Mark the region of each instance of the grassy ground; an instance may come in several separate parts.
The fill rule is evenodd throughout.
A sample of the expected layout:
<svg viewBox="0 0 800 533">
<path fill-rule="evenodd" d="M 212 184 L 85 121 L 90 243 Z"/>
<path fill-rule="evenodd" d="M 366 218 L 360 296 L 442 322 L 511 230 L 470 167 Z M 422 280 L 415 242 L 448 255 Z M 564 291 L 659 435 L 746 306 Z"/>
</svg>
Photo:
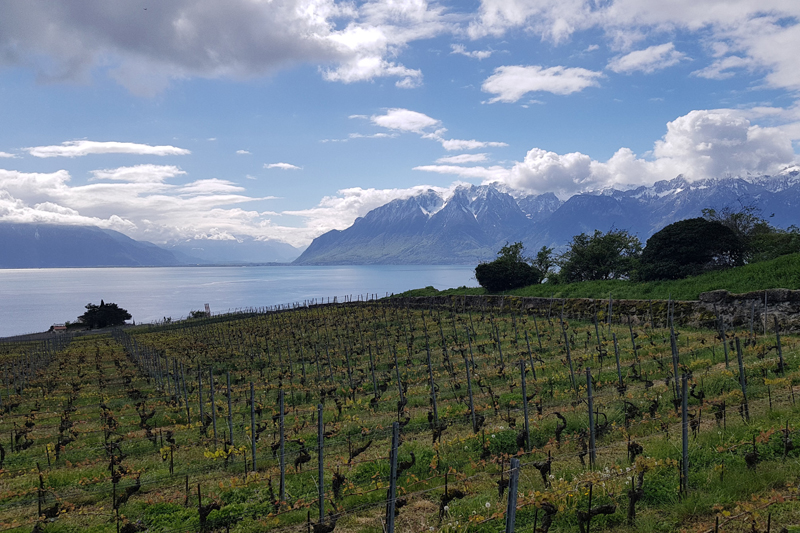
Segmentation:
<svg viewBox="0 0 800 533">
<path fill-rule="evenodd" d="M 534 520 L 541 528 L 547 504 L 555 509 L 551 533 L 578 530 L 578 510 L 602 504 L 616 505 L 614 513 L 592 519 L 591 531 L 705 531 L 718 516 L 727 532 L 764 531 L 770 512 L 774 529 L 800 523 L 797 489 L 800 475 L 800 338 L 785 335 L 780 349 L 786 366 L 780 372 L 775 338 L 729 330 L 728 353 L 713 331 L 679 330 L 676 340 L 679 373 L 691 373 L 688 416 L 695 420 L 689 437 L 690 493 L 679 494 L 678 462 L 681 456 L 681 411 L 674 406 L 673 363 L 669 329 L 617 324 L 606 326 L 518 313 L 398 309 L 387 301 L 300 309 L 282 313 L 188 321 L 167 326 L 130 328 L 125 334 L 86 336 L 53 354 L 48 365 L 31 373 L 26 387 L 2 391 L 0 497 L 0 530 L 91 533 L 116 531 L 117 521 L 124 532 L 223 531 L 245 532 L 306 530 L 308 518 L 317 522 L 317 405 L 323 405 L 326 513 L 338 517 L 334 533 L 381 533 L 388 484 L 391 423 L 404 421 L 400 461 L 415 463 L 398 477 L 398 496 L 406 501 L 397 516 L 397 530 L 490 533 L 502 530 L 508 492 L 499 492 L 513 456 L 521 460 L 516 531 L 532 531 Z M 278 502 L 280 460 L 272 451 L 279 440 L 277 397 L 282 389 L 285 400 L 286 498 Z M 587 368 L 591 371 L 598 432 L 596 465 L 588 466 Z M 38 348 L 32 343 L 2 345 L 0 363 L 23 368 Z M 628 491 L 640 472 L 645 482 L 634 525 L 627 524 Z M 734 339 L 739 338 L 746 377 L 748 421 L 744 411 Z M 253 382 L 257 472 L 252 469 L 250 388 Z M 444 429 L 436 440 L 430 419 L 432 396 Z M 471 387 L 482 428 L 473 431 L 468 391 Z M 530 421 L 530 445 L 520 441 L 526 402 Z M 527 402 L 523 399 L 520 361 L 526 361 Z M 644 449 L 634 462 L 628 456 L 630 440 Z M 198 503 L 210 507 L 205 526 L 201 525 Z M 549 456 L 552 460 L 549 476 L 539 474 Z M 336 475 L 342 475 L 341 492 L 333 492 Z M 407 401 L 397 413 L 401 387 Z M 216 397 L 209 398 L 212 375 Z M 228 403 L 227 372 L 232 376 Z"/>
<path fill-rule="evenodd" d="M 676 300 L 696 300 L 701 293 L 724 288 L 734 294 L 774 288 L 800 289 L 800 253 L 781 257 L 774 260 L 752 264 L 723 271 L 713 272 L 681 280 L 642 283 L 616 280 L 585 282 L 559 285 L 547 284 L 535 285 L 506 292 L 516 296 L 570 298 L 606 298 L 610 295 L 616 299 L 666 299 L 670 297 Z M 431 287 L 404 292 L 394 296 L 418 296 L 486 294 L 483 289 L 464 287 L 442 291 L 438 291 Z"/>
</svg>

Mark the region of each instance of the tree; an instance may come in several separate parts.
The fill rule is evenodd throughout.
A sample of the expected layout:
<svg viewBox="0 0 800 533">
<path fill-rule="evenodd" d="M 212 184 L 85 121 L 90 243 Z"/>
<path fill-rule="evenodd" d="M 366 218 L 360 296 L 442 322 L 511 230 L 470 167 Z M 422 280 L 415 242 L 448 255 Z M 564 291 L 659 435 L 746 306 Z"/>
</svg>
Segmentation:
<svg viewBox="0 0 800 533">
<path fill-rule="evenodd" d="M 703 209 L 703 215 L 706 220 L 719 222 L 732 230 L 742 241 L 745 248 L 743 258 L 745 264 L 773 259 L 782 255 L 800 252 L 800 232 L 797 227 L 792 226 L 787 230 L 780 229 L 773 226 L 763 217 L 759 208 L 752 204 L 742 204 L 738 211 L 730 207 L 726 207 L 718 211 L 710 208 Z"/>
<path fill-rule="evenodd" d="M 592 280 L 629 279 L 637 267 L 642 248 L 639 239 L 625 230 L 616 230 L 612 229 L 606 233 L 597 230 L 590 236 L 585 233 L 575 236 L 568 245 L 568 250 L 559 258 L 560 272 L 560 278 L 565 282 L 575 282 Z"/>
<path fill-rule="evenodd" d="M 498 258 L 491 262 L 479 264 L 475 270 L 476 278 L 480 285 L 490 292 L 498 292 L 539 283 L 542 278 L 542 273 L 536 268 L 530 265 L 522 255 L 523 247 L 521 241 L 503 246 L 498 253 Z"/>
<path fill-rule="evenodd" d="M 553 255 L 553 249 L 546 246 L 542 246 L 533 262 L 533 266 L 540 271 L 543 278 L 550 278 L 553 274 L 553 270 L 556 265 L 555 259 Z"/>
<path fill-rule="evenodd" d="M 693 218 L 676 222 L 667 226 L 649 238 L 641 256 L 640 279 L 645 281 L 669 279 L 679 279 L 700 274 L 706 271 L 731 267 L 743 264 L 746 248 L 744 239 L 728 226 L 718 221 L 701 218 Z"/>
<path fill-rule="evenodd" d="M 92 329 L 110 327 L 121 325 L 127 320 L 132 318 L 131 314 L 126 310 L 113 303 L 106 304 L 101 299 L 101 305 L 97 305 L 90 303 L 85 306 L 86 312 L 77 319 Z"/>
</svg>

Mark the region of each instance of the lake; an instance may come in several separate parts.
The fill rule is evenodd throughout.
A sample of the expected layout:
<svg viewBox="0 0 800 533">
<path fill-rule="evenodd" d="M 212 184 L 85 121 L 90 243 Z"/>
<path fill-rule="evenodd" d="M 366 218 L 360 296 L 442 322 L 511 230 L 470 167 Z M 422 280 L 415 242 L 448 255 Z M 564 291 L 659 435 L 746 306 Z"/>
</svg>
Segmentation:
<svg viewBox="0 0 800 533">
<path fill-rule="evenodd" d="M 404 265 L 371 265 L 367 266 L 287 266 L 219 267 L 119 268 L 29 269 L 0 269 L 0 337 L 47 330 L 52 324 L 73 321 L 83 313 L 87 303 L 113 302 L 129 311 L 137 323 L 158 321 L 166 317 L 177 319 L 187 316 L 192 310 L 202 310 L 207 302 L 213 314 L 241 308 L 277 305 L 316 299 L 373 294 L 380 296 L 428 286 L 442 289 L 463 286 L 477 286 L 474 276 L 474 266 Z"/>
</svg>

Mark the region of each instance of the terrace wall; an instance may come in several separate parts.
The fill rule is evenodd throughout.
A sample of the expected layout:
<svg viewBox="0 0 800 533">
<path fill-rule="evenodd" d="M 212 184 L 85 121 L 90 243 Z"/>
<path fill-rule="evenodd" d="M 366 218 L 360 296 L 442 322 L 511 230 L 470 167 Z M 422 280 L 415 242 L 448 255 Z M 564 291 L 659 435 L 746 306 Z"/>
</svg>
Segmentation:
<svg viewBox="0 0 800 533">
<path fill-rule="evenodd" d="M 782 332 L 800 332 L 800 290 L 771 289 L 740 294 L 732 294 L 725 290 L 720 290 L 702 293 L 697 301 L 671 301 L 674 325 L 715 329 L 717 313 L 723 317 L 727 328 L 749 328 L 752 314 L 755 333 L 763 332 L 766 314 L 767 331 L 773 331 L 776 317 Z M 506 312 L 523 311 L 545 317 L 557 318 L 563 312 L 565 318 L 592 320 L 596 312 L 599 322 L 608 321 L 609 299 L 546 298 L 490 295 L 444 296 L 392 298 L 393 303 L 414 308 L 426 308 L 437 307 L 462 311 Z M 656 327 L 664 327 L 668 322 L 667 310 L 671 303 L 666 300 L 629 300 L 612 300 L 612 321 L 628 323 L 629 318 L 634 325 L 652 323 Z"/>
</svg>

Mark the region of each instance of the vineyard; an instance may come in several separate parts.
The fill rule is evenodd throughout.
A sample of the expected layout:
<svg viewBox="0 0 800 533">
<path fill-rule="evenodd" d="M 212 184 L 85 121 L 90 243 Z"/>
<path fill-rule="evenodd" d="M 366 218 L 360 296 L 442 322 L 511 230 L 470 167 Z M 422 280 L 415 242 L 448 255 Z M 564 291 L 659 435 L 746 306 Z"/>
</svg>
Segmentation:
<svg viewBox="0 0 800 533">
<path fill-rule="evenodd" d="M 516 298 L 502 299 L 499 306 L 467 305 L 468 297 L 453 297 L 448 305 L 427 306 L 389 299 L 267 309 L 34 342 L 0 343 L 0 531 L 43 532 L 311 531 L 315 533 L 444 531 L 449 532 L 679 531 L 776 532 L 800 523 L 800 392 L 800 338 L 782 332 L 770 310 L 753 310 L 748 323 L 730 324 L 720 315 L 707 330 L 677 326 L 671 301 L 652 302 L 645 320 L 610 300 L 596 300 L 591 312 L 574 315 L 561 299 L 533 310 Z"/>
</svg>

